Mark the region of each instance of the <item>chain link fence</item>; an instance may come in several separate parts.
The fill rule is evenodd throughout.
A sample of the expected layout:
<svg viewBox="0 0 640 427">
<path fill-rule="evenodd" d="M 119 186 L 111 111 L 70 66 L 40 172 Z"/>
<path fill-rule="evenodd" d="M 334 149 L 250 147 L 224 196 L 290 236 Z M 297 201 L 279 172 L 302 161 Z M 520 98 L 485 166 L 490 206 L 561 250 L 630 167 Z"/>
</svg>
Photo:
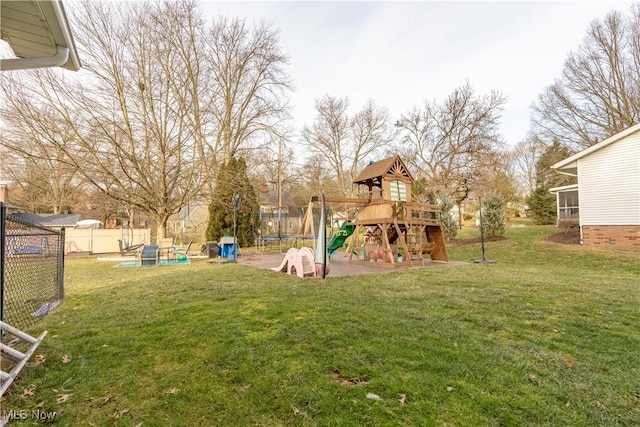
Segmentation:
<svg viewBox="0 0 640 427">
<path fill-rule="evenodd" d="M 0 242 L 3 250 L 0 256 L 0 320 L 20 330 L 27 330 L 60 304 L 64 297 L 64 258 L 65 236 L 64 229 L 60 231 L 49 229 L 6 214 L 6 207 L 0 203 Z"/>
</svg>

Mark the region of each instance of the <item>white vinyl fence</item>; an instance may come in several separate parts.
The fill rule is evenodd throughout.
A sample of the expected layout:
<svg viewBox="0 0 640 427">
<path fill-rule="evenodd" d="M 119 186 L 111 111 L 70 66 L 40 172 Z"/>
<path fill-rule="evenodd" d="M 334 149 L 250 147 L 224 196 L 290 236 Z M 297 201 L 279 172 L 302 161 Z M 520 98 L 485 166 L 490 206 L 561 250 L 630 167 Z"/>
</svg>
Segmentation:
<svg viewBox="0 0 640 427">
<path fill-rule="evenodd" d="M 130 246 L 142 243 L 146 244 L 150 244 L 150 229 L 99 229 L 65 228 L 65 253 L 82 252 L 88 252 L 94 254 L 115 253 L 119 253 L 120 249 L 118 240 L 122 241 L 124 246 Z"/>
</svg>

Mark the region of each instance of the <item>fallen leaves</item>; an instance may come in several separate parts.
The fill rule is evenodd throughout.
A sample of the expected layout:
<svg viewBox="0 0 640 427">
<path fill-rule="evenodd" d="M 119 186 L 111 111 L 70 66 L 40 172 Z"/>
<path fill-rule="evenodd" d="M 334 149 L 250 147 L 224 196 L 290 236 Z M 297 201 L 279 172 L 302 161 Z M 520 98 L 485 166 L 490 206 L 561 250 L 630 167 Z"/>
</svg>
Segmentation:
<svg viewBox="0 0 640 427">
<path fill-rule="evenodd" d="M 109 416 L 111 417 L 109 417 L 111 421 L 116 421 L 121 418 L 124 414 L 128 413 L 130 411 L 126 408 L 118 408 L 120 409 L 116 409 L 114 413 Z"/>
<path fill-rule="evenodd" d="M 45 361 L 45 356 L 41 354 L 37 354 L 39 355 L 35 355 L 31 361 L 27 363 L 26 362 L 26 367 L 31 368 L 33 368 L 39 365 Z"/>
<path fill-rule="evenodd" d="M 537 384 L 538 381 L 536 375 L 532 374 L 528 374 L 527 379 L 533 383 Z"/>
<path fill-rule="evenodd" d="M 572 368 L 575 364 L 575 360 L 573 358 L 569 357 L 567 360 L 567 366 L 568 368 Z"/>
<path fill-rule="evenodd" d="M 408 403 L 407 400 L 406 394 L 399 394 L 400 398 L 398 400 L 402 406 L 406 405 Z"/>
<path fill-rule="evenodd" d="M 71 362 L 71 357 L 67 355 L 63 355 L 61 359 L 61 362 L 64 364 Z"/>
<path fill-rule="evenodd" d="M 36 387 L 34 385 L 30 385 L 30 386 L 23 390 L 22 396 L 20 397 L 24 398 L 31 397 L 35 395 L 35 391 Z"/>
<path fill-rule="evenodd" d="M 290 404 L 290 406 L 295 416 L 301 416 L 306 419 L 309 419 L 309 417 L 307 413 L 302 411 L 296 407 L 292 404 Z"/>
<path fill-rule="evenodd" d="M 56 399 L 56 403 L 59 404 L 67 402 L 73 395 L 74 394 L 60 394 Z"/>
<path fill-rule="evenodd" d="M 180 390 L 172 386 L 172 388 L 165 391 L 164 392 L 165 395 L 173 394 L 177 394 L 179 391 Z"/>
<path fill-rule="evenodd" d="M 101 407 L 105 405 L 112 400 L 111 396 L 107 395 L 99 398 L 93 398 L 93 397 L 89 399 L 89 406 L 92 407 Z"/>
</svg>

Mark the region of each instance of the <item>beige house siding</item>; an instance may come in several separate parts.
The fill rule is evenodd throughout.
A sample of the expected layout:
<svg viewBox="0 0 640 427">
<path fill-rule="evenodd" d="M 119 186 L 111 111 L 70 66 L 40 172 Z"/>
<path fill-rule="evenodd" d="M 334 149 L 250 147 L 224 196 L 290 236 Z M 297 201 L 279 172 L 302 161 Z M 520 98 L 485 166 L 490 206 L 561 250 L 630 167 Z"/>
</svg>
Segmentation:
<svg viewBox="0 0 640 427">
<path fill-rule="evenodd" d="M 630 247 L 635 248 L 640 246 L 640 123 L 639 123 L 556 164 L 552 167 L 562 173 L 578 177 L 579 219 L 582 243 L 588 246 L 613 247 Z"/>
<path fill-rule="evenodd" d="M 583 158 L 578 160 L 578 174 L 580 209 L 580 222 L 581 226 L 596 225 L 640 225 L 640 130 Z"/>
</svg>

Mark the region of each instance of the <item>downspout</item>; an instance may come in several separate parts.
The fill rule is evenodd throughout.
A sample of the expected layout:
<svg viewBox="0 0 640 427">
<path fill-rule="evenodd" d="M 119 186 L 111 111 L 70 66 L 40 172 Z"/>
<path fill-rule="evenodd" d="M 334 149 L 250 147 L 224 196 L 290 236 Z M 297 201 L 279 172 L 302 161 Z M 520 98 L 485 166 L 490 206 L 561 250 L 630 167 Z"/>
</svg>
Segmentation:
<svg viewBox="0 0 640 427">
<path fill-rule="evenodd" d="M 582 210 L 580 206 L 581 194 L 581 186 L 578 185 L 578 211 L 579 233 L 579 241 L 580 245 L 584 245 L 583 229 L 583 225 Z"/>
<path fill-rule="evenodd" d="M 20 58 L 4 59 L 0 60 L 0 69 L 4 71 L 30 69 L 37 68 L 60 67 L 66 64 L 68 60 L 70 52 L 69 48 L 65 47 L 57 46 L 58 50 L 54 56 L 47 57 L 27 58 Z"/>
<path fill-rule="evenodd" d="M 51 4 L 58 20 L 64 41 L 69 50 L 68 56 L 72 60 L 69 69 L 74 71 L 78 71 L 82 65 L 80 61 L 74 40 L 64 7 L 61 1 L 52 1 Z"/>
<path fill-rule="evenodd" d="M 561 191 L 557 191 L 555 195 L 556 197 L 556 213 L 557 211 L 556 220 L 556 227 L 557 229 L 560 225 L 560 220 L 561 222 L 560 215 L 560 199 Z"/>
</svg>

